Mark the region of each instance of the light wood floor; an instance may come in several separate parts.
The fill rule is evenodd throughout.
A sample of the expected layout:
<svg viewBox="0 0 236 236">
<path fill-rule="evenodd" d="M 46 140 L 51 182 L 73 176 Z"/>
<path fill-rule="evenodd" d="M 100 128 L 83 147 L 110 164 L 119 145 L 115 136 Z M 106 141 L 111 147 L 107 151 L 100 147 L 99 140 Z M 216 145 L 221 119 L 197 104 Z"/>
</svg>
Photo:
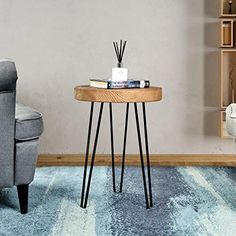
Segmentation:
<svg viewBox="0 0 236 236">
<path fill-rule="evenodd" d="M 150 161 L 152 166 L 232 166 L 236 167 L 236 155 L 229 155 L 201 154 L 181 155 L 169 154 L 161 155 L 150 155 Z M 84 163 L 84 154 L 79 155 L 67 154 L 62 155 L 52 154 L 40 154 L 38 161 L 38 166 L 82 166 Z M 95 160 L 95 165 L 100 166 L 104 166 L 111 165 L 111 155 L 105 155 L 97 154 Z M 126 155 L 126 159 L 125 164 L 131 166 L 140 166 L 140 159 L 139 155 L 134 155 L 128 154 L 130 155 Z M 121 165 L 122 156 L 120 155 L 116 155 L 115 158 L 116 165 Z"/>
</svg>

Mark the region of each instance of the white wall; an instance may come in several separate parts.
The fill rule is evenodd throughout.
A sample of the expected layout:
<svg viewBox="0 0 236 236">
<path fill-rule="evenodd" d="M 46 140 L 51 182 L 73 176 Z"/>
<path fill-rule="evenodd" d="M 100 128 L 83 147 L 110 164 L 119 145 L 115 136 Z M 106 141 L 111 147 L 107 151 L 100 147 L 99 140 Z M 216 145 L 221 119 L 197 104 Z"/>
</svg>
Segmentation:
<svg viewBox="0 0 236 236">
<path fill-rule="evenodd" d="M 75 85 L 88 83 L 88 78 L 95 77 L 108 78 L 115 63 L 115 57 L 112 45 L 112 40 L 127 39 L 128 43 L 124 59 L 125 66 L 129 69 L 130 78 L 142 78 L 149 79 L 153 85 L 163 87 L 163 101 L 159 103 L 148 104 L 147 108 L 149 121 L 150 147 L 152 153 L 233 153 L 233 145 L 231 140 L 223 140 L 218 137 L 219 127 L 219 115 L 217 111 L 219 102 L 219 77 L 217 73 L 219 65 L 217 53 L 218 28 L 217 24 L 218 10 L 217 0 L 105 0 L 97 1 L 93 0 L 35 0 L 9 1 L 0 0 L 0 56 L 15 59 L 19 75 L 18 86 L 18 100 L 35 107 L 44 113 L 45 130 L 41 140 L 40 153 L 81 153 L 85 151 L 85 143 L 87 131 L 89 104 L 76 102 L 73 98 L 73 89 Z M 123 134 L 124 106 L 118 104 L 114 109 L 115 129 L 117 146 L 116 151 L 121 152 Z M 110 152 L 107 105 L 106 105 L 98 150 L 101 154 Z M 134 121 L 133 107 L 131 107 L 128 148 L 128 153 L 134 153 L 138 151 Z"/>
</svg>

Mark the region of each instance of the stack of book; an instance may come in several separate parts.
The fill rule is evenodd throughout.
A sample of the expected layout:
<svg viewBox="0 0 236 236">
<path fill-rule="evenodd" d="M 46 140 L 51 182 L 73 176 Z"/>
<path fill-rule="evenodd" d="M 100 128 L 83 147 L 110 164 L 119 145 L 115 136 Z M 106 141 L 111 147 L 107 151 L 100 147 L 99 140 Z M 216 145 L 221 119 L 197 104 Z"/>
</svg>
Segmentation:
<svg viewBox="0 0 236 236">
<path fill-rule="evenodd" d="M 107 80 L 95 79 L 90 79 L 90 86 L 93 87 L 99 88 L 114 89 L 139 88 L 146 88 L 150 87 L 150 81 L 146 80 L 136 80 L 118 81 Z"/>
</svg>

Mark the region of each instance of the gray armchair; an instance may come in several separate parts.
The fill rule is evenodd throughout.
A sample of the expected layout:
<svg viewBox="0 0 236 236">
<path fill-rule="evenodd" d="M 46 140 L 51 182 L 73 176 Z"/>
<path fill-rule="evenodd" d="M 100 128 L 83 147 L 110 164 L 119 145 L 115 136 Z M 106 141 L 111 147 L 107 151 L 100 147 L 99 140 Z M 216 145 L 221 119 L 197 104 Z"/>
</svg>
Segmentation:
<svg viewBox="0 0 236 236">
<path fill-rule="evenodd" d="M 21 213 L 24 214 L 28 212 L 28 196 L 29 184 L 33 181 L 37 159 L 37 152 L 38 140 L 43 131 L 43 126 L 42 115 L 35 110 L 22 104 L 16 102 L 16 88 L 17 74 L 14 62 L 5 59 L 0 61 L 0 189 L 17 186 L 18 195 Z"/>
</svg>

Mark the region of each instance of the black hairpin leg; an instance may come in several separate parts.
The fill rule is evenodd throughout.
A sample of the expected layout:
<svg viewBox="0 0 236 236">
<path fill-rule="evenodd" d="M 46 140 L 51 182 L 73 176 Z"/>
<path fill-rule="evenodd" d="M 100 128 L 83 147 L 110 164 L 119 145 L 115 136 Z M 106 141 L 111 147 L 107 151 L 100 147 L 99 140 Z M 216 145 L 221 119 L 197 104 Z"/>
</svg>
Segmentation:
<svg viewBox="0 0 236 236">
<path fill-rule="evenodd" d="M 100 108 L 98 119 L 97 126 L 94 143 L 89 174 L 87 188 L 86 187 L 86 178 L 88 161 L 90 142 L 92 123 L 93 116 L 94 102 L 91 102 L 91 106 L 90 113 L 88 133 L 86 151 L 84 170 L 82 189 L 81 202 L 80 206 L 83 208 L 86 208 L 87 204 L 92 175 L 93 168 L 95 159 L 97 145 L 100 127 L 103 109 L 104 103 L 101 103 Z M 142 103 L 143 113 L 144 131 L 145 139 L 145 143 L 147 163 L 148 179 L 148 183 L 150 199 L 150 205 L 149 203 L 147 186 L 146 181 L 143 154 L 141 137 L 139 121 L 137 103 L 134 103 L 135 116 L 136 120 L 137 132 L 140 155 L 141 164 L 143 181 L 144 189 L 146 204 L 146 208 L 152 207 L 153 205 L 152 199 L 151 178 L 150 164 L 149 155 L 148 141 L 147 126 L 146 115 L 145 102 Z M 113 128 L 112 105 L 113 104 L 109 103 L 110 121 L 111 146 L 112 165 L 113 185 L 113 189 L 116 193 L 115 172 L 115 168 L 114 147 Z M 123 152 L 122 159 L 121 178 L 120 185 L 120 192 L 122 192 L 124 171 L 125 156 L 126 150 L 126 145 L 128 124 L 129 108 L 129 103 L 127 103 L 126 110 L 125 124 L 124 135 Z M 86 189 L 86 195 L 85 192 L 85 187 Z M 83 198 L 85 194 L 85 199 Z"/>
<path fill-rule="evenodd" d="M 116 192 L 116 188 L 115 173 L 115 167 L 114 152 L 114 146 L 113 131 L 113 124 L 112 109 L 112 103 L 109 103 L 109 107 L 110 119 L 110 126 L 111 142 L 111 150 L 112 164 L 112 168 L 113 184 L 113 191 Z"/>
<path fill-rule="evenodd" d="M 125 159 L 126 145 L 127 133 L 128 123 L 129 107 L 129 103 L 127 103 L 126 110 L 125 126 L 124 133 L 124 138 L 123 149 L 122 162 L 121 175 L 120 188 L 120 192 L 122 192 L 123 183 L 124 167 Z"/>
<path fill-rule="evenodd" d="M 87 142 L 86 153 L 85 158 L 84 171 L 83 180 L 82 189 L 81 202 L 80 206 L 83 207 L 84 196 L 86 180 L 87 168 L 89 152 L 90 142 L 91 133 L 92 121 L 93 116 L 94 102 L 91 102 L 90 114 L 89 123 L 88 131 Z"/>
<path fill-rule="evenodd" d="M 143 180 L 144 188 L 145 197 L 146 201 L 146 207 L 148 210 L 149 206 L 147 190 L 146 181 L 145 172 L 143 156 L 142 146 L 140 130 L 138 114 L 137 105 L 138 104 L 134 103 L 135 116 L 136 120 L 137 132 L 138 137 L 138 141 L 140 153 L 141 164 Z"/>
<path fill-rule="evenodd" d="M 100 106 L 100 108 L 98 120 L 96 132 L 95 137 L 94 145 L 92 155 L 90 168 L 88 180 L 86 192 L 85 198 L 84 205 L 82 203 L 82 207 L 86 209 L 87 203 L 89 192 L 91 181 L 92 174 L 94 163 L 96 151 L 97 144 L 98 138 L 100 127 L 102 114 L 103 108 L 104 103 L 102 102 Z"/>
<path fill-rule="evenodd" d="M 153 205 L 152 197 L 152 193 L 151 176 L 150 166 L 149 155 L 148 138 L 147 129 L 146 112 L 145 104 L 144 102 L 142 103 L 143 113 L 144 130 L 145 140 L 146 153 L 147 163 L 148 179 L 149 189 L 150 205 L 151 208 Z"/>
</svg>

